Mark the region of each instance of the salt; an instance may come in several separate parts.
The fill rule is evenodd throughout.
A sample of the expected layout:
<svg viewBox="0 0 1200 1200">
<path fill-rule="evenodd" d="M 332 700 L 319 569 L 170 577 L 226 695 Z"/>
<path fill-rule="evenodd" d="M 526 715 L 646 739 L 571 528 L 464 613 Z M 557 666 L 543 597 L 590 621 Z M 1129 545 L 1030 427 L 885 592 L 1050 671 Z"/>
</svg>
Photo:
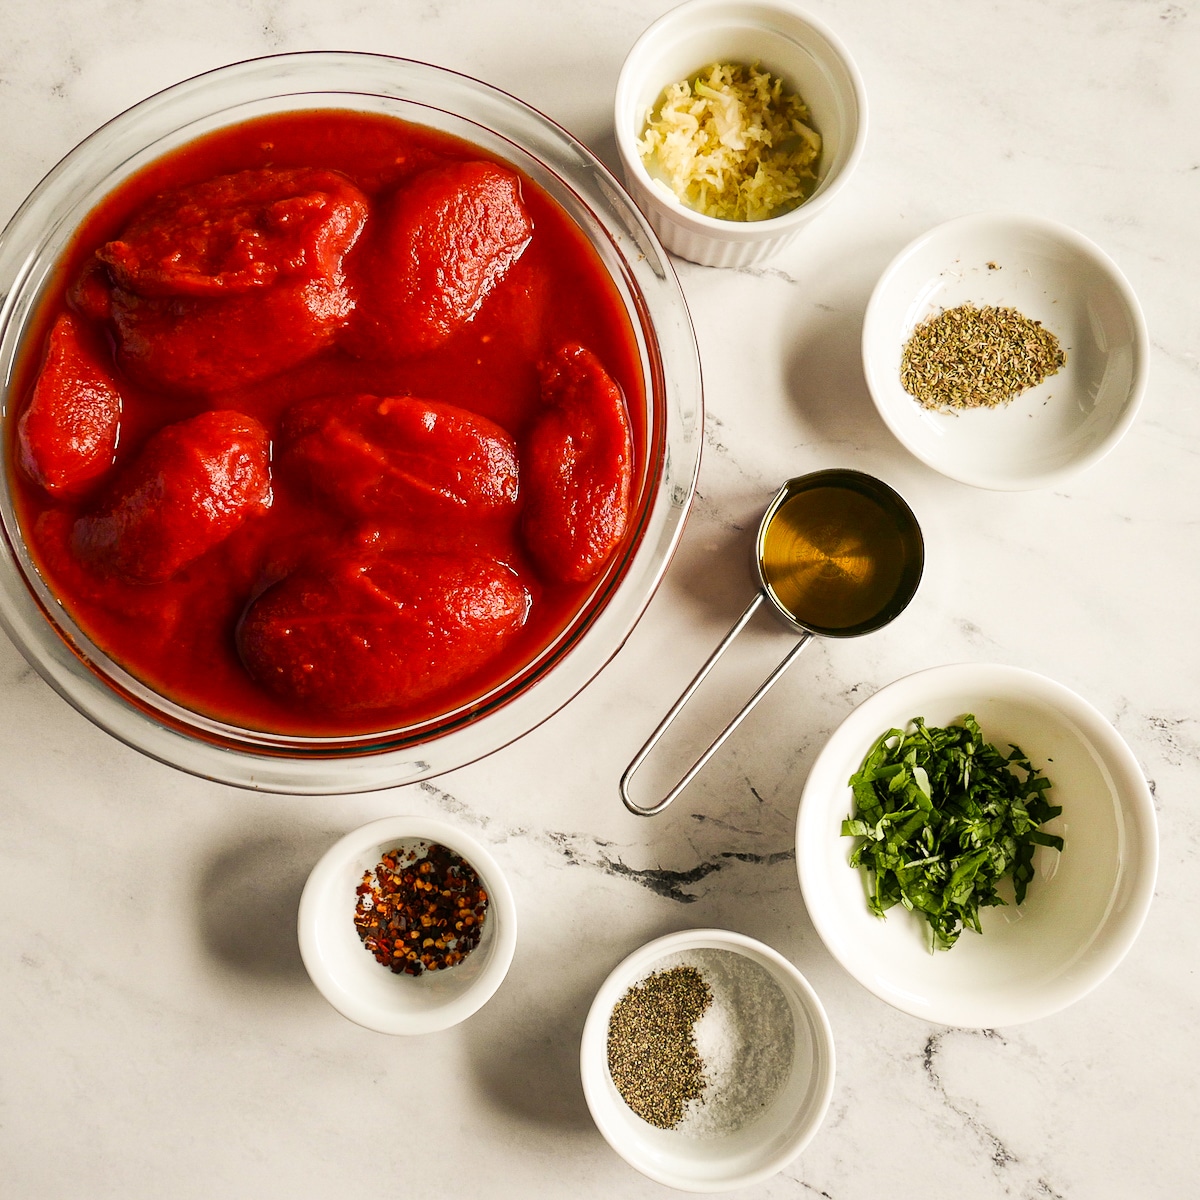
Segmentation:
<svg viewBox="0 0 1200 1200">
<path fill-rule="evenodd" d="M 708 948 L 673 955 L 657 966 L 689 965 L 699 970 L 712 993 L 712 1003 L 692 1028 L 695 1045 L 703 1065 L 704 1087 L 699 1099 L 690 1100 L 675 1131 L 689 1137 L 702 1138 L 735 1132 L 765 1113 L 788 1080 L 794 1063 L 795 1026 L 790 1003 L 768 969 L 743 954 Z"/>
</svg>

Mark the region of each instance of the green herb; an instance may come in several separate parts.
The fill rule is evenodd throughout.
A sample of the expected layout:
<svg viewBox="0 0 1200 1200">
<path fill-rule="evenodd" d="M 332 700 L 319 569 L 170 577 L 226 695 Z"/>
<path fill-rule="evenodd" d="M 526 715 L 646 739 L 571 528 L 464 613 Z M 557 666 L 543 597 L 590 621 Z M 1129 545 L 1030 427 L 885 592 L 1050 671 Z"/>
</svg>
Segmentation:
<svg viewBox="0 0 1200 1200">
<path fill-rule="evenodd" d="M 1046 800 L 1051 784 L 1016 745 L 1007 756 L 985 741 L 975 718 L 967 714 L 959 725 L 931 729 L 921 717 L 912 719 L 909 732 L 893 728 L 881 736 L 849 782 L 854 794 L 854 813 L 842 825 L 842 835 L 858 838 L 849 862 L 865 871 L 869 906 L 880 918 L 897 903 L 923 914 L 931 934 L 931 949 L 950 949 L 964 927 L 980 932 L 979 909 L 1006 903 L 995 886 L 1004 877 L 1011 877 L 1017 906 L 1023 902 L 1034 873 L 1032 863 L 1035 846 L 1063 849 L 1062 837 L 1042 832 L 1039 827 L 1063 811 Z"/>
<path fill-rule="evenodd" d="M 917 325 L 902 351 L 900 377 L 903 388 L 926 408 L 949 410 L 1001 406 L 1023 391 L 1036 386 L 1064 365 L 1067 357 L 1052 332 L 1011 307 L 977 306 L 968 303 L 940 312 Z"/>
</svg>

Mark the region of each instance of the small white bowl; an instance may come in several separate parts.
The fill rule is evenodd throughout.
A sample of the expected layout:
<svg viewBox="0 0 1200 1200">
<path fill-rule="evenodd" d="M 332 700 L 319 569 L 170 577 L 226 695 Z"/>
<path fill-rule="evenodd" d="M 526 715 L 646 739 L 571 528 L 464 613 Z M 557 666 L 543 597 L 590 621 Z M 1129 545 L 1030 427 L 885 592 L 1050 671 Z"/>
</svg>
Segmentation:
<svg viewBox="0 0 1200 1200">
<path fill-rule="evenodd" d="M 716 929 L 698 929 L 666 935 L 641 947 L 618 965 L 601 986 L 590 1009 L 581 1041 L 581 1077 L 586 1100 L 596 1125 L 610 1146 L 637 1170 L 653 1180 L 681 1190 L 700 1193 L 724 1191 L 761 1182 L 788 1165 L 810 1141 L 823 1120 L 832 1096 L 835 1066 L 832 1030 L 819 998 L 799 971 L 777 951 L 745 935 Z M 751 970 L 742 994 L 765 988 L 759 1001 L 759 1038 L 744 1052 L 763 1055 L 780 1054 L 790 1039 L 792 1061 L 774 1097 L 760 1115 L 730 1131 L 701 1134 L 657 1128 L 636 1115 L 620 1096 L 608 1069 L 607 1046 L 610 1014 L 627 991 L 656 970 L 683 962 L 696 962 L 702 971 L 709 955 L 743 956 Z M 791 1027 L 768 1025 L 762 1014 L 778 1010 Z"/>
<path fill-rule="evenodd" d="M 1014 491 L 1049 487 L 1106 456 L 1133 423 L 1146 389 L 1149 351 L 1145 320 L 1133 290 L 1112 260 L 1090 240 L 1066 226 L 1028 214 L 982 213 L 954 219 L 918 237 L 895 258 L 879 280 L 866 310 L 861 343 L 868 388 L 885 423 L 909 451 L 936 471 L 960 482 L 991 490 Z M 1053 332 L 1068 356 L 1063 368 L 1004 407 L 954 412 L 927 410 L 900 383 L 901 354 L 917 323 L 940 312 L 966 303 L 1013 307 Z"/>
<path fill-rule="evenodd" d="M 859 70 L 838 37 L 815 18 L 785 0 L 692 0 L 664 14 L 641 35 L 626 59 L 618 79 L 614 112 L 615 136 L 627 187 L 667 250 L 696 263 L 720 267 L 747 266 L 778 252 L 808 223 L 828 207 L 850 177 L 861 156 L 867 131 L 867 98 Z M 685 207 L 667 189 L 653 182 L 636 148 L 650 110 L 667 87 L 717 62 L 758 63 L 803 97 L 823 144 L 815 193 L 795 210 L 765 221 L 741 222 L 709 217 Z"/>
<path fill-rule="evenodd" d="M 1003 665 L 958 664 L 923 670 L 885 687 L 855 709 L 830 738 L 813 765 L 803 791 L 797 827 L 797 867 L 805 903 L 820 937 L 846 970 L 879 998 L 916 1017 L 951 1026 L 986 1028 L 1036 1020 L 1063 1009 L 1097 987 L 1120 963 L 1141 929 L 1153 895 L 1158 857 L 1156 821 L 1150 790 L 1130 749 L 1102 715 L 1069 689 L 1035 673 Z M 1002 749 L 1016 743 L 1052 782 L 1048 800 L 1064 809 L 1045 829 L 1066 839 L 1062 853 L 1040 846 L 1034 855 L 1034 874 L 1023 905 L 982 909 L 982 935 L 966 930 L 950 950 L 930 952 L 921 917 L 897 905 L 882 920 L 868 910 L 862 873 L 848 863 L 854 840 L 841 834 L 841 821 L 852 814 L 852 792 L 847 783 L 879 736 L 920 716 L 932 726 L 950 725 L 969 712 L 976 717 L 986 740 Z"/>
<path fill-rule="evenodd" d="M 516 909 L 512 893 L 496 861 L 483 845 L 450 823 L 422 817 L 398 816 L 376 820 L 349 833 L 330 848 L 311 871 L 299 904 L 298 933 L 301 956 L 314 984 L 330 1004 L 349 1019 L 369 1029 L 388 1034 L 424 1034 L 448 1028 L 471 1016 L 495 993 L 508 971 L 516 945 Z M 377 962 L 361 940 L 354 923 L 356 889 L 365 873 L 372 872 L 385 852 L 422 843 L 438 843 L 455 852 L 474 868 L 490 899 L 479 944 L 458 965 L 413 976 L 397 974 Z"/>
</svg>

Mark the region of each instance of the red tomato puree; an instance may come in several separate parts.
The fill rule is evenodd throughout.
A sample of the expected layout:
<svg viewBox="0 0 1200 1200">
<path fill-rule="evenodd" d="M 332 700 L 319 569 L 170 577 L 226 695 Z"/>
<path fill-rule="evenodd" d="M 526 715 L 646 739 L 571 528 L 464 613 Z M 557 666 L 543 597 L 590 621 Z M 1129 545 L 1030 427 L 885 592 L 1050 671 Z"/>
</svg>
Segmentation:
<svg viewBox="0 0 1200 1200">
<path fill-rule="evenodd" d="M 534 660 L 577 614 L 629 536 L 646 436 L 640 362 L 630 321 L 614 284 L 578 226 L 530 179 L 465 142 L 390 118 L 333 110 L 268 117 L 209 135 L 163 158 L 116 189 L 79 230 L 22 362 L 22 409 L 8 454 L 24 532 L 46 582 L 78 624 L 115 661 L 167 698 L 233 725 L 296 735 L 362 734 L 432 721 L 488 694 Z"/>
</svg>

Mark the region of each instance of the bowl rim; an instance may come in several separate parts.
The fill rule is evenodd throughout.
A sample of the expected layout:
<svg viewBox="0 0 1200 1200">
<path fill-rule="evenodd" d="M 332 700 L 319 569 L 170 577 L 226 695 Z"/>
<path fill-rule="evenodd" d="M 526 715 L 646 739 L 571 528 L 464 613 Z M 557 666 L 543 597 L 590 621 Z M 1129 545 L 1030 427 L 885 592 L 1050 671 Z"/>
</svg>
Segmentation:
<svg viewBox="0 0 1200 1200">
<path fill-rule="evenodd" d="M 636 189 L 640 204 L 650 203 L 662 216 L 671 218 L 698 235 L 708 235 L 721 242 L 757 242 L 783 238 L 818 215 L 847 184 L 864 153 L 869 121 L 868 99 L 862 73 L 842 38 L 822 19 L 791 0 L 685 0 L 649 24 L 630 48 L 618 76 L 614 102 L 614 135 L 627 184 Z M 772 13 L 809 29 L 827 43 L 846 78 L 854 100 L 855 132 L 837 175 L 813 197 L 785 213 L 759 221 L 741 222 L 712 217 L 690 208 L 655 187 L 635 148 L 636 135 L 626 119 L 633 91 L 643 72 L 641 60 L 654 45 L 682 25 L 701 21 L 715 12 L 728 16 L 726 23 L 734 24 L 742 13 L 752 15 Z"/>
<path fill-rule="evenodd" d="M 302 961 L 315 987 L 334 1009 L 354 1023 L 377 1032 L 398 1035 L 420 1035 L 448 1029 L 477 1012 L 496 992 L 507 975 L 517 944 L 517 907 L 505 873 L 489 850 L 476 838 L 445 819 L 412 815 L 396 815 L 377 819 L 346 833 L 329 847 L 313 867 L 302 890 L 297 913 L 297 937 Z M 494 918 L 494 939 L 486 967 L 458 995 L 423 1013 L 407 1015 L 379 1005 L 374 1005 L 338 986 L 339 977 L 322 955 L 317 930 L 328 914 L 332 889 L 346 874 L 349 865 L 366 850 L 403 839 L 436 842 L 458 854 L 474 868 L 489 897 L 488 918 Z M 345 921 L 350 922 L 353 911 L 347 895 Z"/>
<path fill-rule="evenodd" d="M 770 1178 L 798 1156 L 818 1132 L 831 1102 L 836 1076 L 836 1054 L 832 1026 L 817 992 L 793 963 L 773 947 L 742 933 L 714 927 L 689 928 L 659 936 L 632 951 L 608 972 L 591 1002 L 580 1042 L 580 1076 L 588 1109 L 601 1136 L 621 1158 L 647 1177 L 677 1189 L 701 1193 L 725 1191 L 758 1183 Z M 784 981 L 810 1018 L 818 1044 L 813 1048 L 821 1059 L 822 1080 L 805 1119 L 792 1139 L 759 1165 L 736 1176 L 726 1175 L 708 1181 L 680 1175 L 655 1162 L 636 1155 L 606 1114 L 607 1030 L 610 1013 L 625 991 L 659 961 L 687 950 L 717 949 L 741 954 L 769 970 L 782 988 Z"/>
<path fill-rule="evenodd" d="M 997 208 L 962 214 L 938 223 L 910 240 L 888 263 L 873 288 L 864 313 L 860 349 L 866 384 L 877 412 L 891 433 L 914 457 L 939 474 L 963 484 L 993 491 L 1029 491 L 1050 488 L 1103 460 L 1115 449 L 1138 417 L 1148 389 L 1150 348 L 1147 322 L 1139 299 L 1125 274 L 1106 251 L 1082 232 L 1058 220 L 1023 210 Z M 996 228 L 1031 232 L 1049 238 L 1092 263 L 1110 283 L 1128 315 L 1133 332 L 1133 376 L 1129 392 L 1113 424 L 1104 437 L 1060 466 L 1019 476 L 1008 473 L 957 469 L 933 453 L 922 440 L 911 437 L 895 412 L 896 391 L 884 377 L 883 344 L 892 342 L 892 331 L 884 329 L 882 311 L 890 299 L 898 278 L 910 261 L 935 244 L 978 230 Z M 900 345 L 892 357 L 898 362 Z"/>
<path fill-rule="evenodd" d="M 812 763 L 801 794 L 795 834 L 797 872 L 806 911 L 827 950 L 850 976 L 886 1003 L 913 1016 L 949 1027 L 982 1028 L 1018 1024 L 1053 1015 L 1086 996 L 1112 974 L 1129 952 L 1143 928 L 1154 894 L 1159 855 L 1157 823 L 1152 793 L 1130 747 L 1103 714 L 1080 695 L 1053 679 L 1025 668 L 996 663 L 957 662 L 920 669 L 883 686 L 852 709 L 832 731 Z M 1109 930 L 1108 950 L 1074 972 L 1070 984 L 1041 999 L 990 997 L 984 1002 L 925 1003 L 898 987 L 890 990 L 875 986 L 859 964 L 848 932 L 826 891 L 818 885 L 839 847 L 826 844 L 824 823 L 832 809 L 849 816 L 846 763 L 853 771 L 878 735 L 899 721 L 893 720 L 896 699 L 915 690 L 937 689 L 939 695 L 963 697 L 970 712 L 969 698 L 984 694 L 1029 696 L 1052 706 L 1079 735 L 1100 748 L 1106 768 L 1112 772 L 1121 812 L 1139 837 L 1122 855 L 1133 875 L 1120 910 L 1107 913 L 1100 927 Z M 850 872 L 848 842 L 836 868 Z"/>
<path fill-rule="evenodd" d="M 247 118 L 246 105 L 286 99 L 275 111 L 330 105 L 330 95 L 362 96 L 405 107 L 402 115 L 417 121 L 416 109 L 446 114 L 510 146 L 562 186 L 557 199 L 578 222 L 583 212 L 592 225 L 585 229 L 626 304 L 644 371 L 651 436 L 640 519 L 623 554 L 600 577 L 581 614 L 531 667 L 522 668 L 481 717 L 471 705 L 448 727 L 417 738 L 402 731 L 347 746 L 348 739 L 279 739 L 283 748 L 264 737 L 207 720 L 122 674 L 52 602 L 36 593 L 15 516 L 6 511 L 0 556 L 0 625 L 37 672 L 77 710 L 121 741 L 157 760 L 203 778 L 256 790 L 297 794 L 367 792 L 430 777 L 493 753 L 541 724 L 578 694 L 620 649 L 655 593 L 679 542 L 698 476 L 703 424 L 703 391 L 698 346 L 685 298 L 666 253 L 633 201 L 595 155 L 564 128 L 524 102 L 468 75 L 409 59 L 357 51 L 304 51 L 247 58 L 184 80 L 141 100 L 92 132 L 43 177 L 0 234 L 0 354 L 10 358 L 45 278 L 30 283 L 31 265 L 62 230 L 47 230 L 37 214 L 49 211 L 69 233 L 94 205 L 133 170 L 131 160 L 206 132 Z M 5 385 L 2 398 L 8 421 L 17 402 Z M 447 96 L 472 105 L 467 116 L 448 106 Z M 490 116 L 509 122 L 497 131 L 485 123 Z"/>
</svg>

